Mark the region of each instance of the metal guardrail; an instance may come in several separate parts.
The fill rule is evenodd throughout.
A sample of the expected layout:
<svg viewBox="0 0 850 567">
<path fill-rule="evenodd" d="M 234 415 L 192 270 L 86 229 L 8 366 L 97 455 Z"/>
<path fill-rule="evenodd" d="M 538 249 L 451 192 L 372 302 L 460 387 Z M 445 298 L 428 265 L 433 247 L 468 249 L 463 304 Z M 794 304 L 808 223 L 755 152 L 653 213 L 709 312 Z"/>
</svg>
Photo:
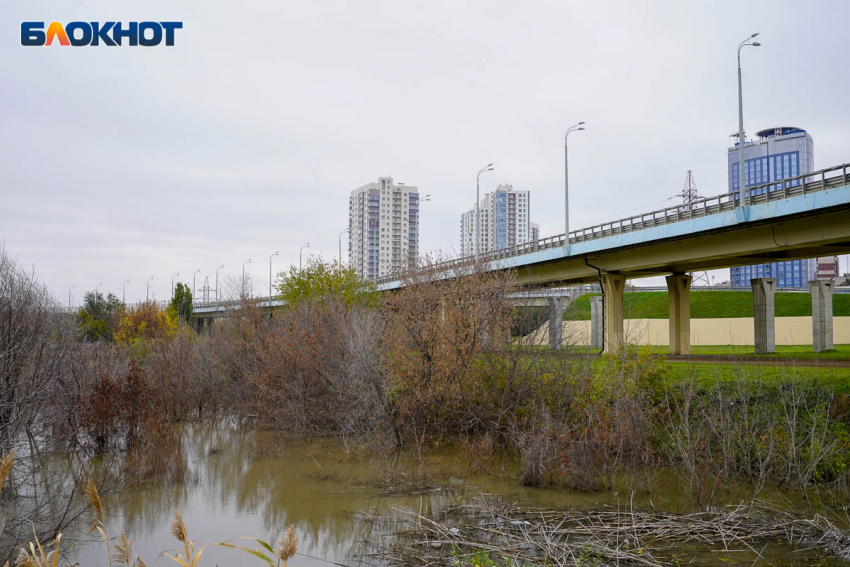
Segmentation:
<svg viewBox="0 0 850 567">
<path fill-rule="evenodd" d="M 264 296 L 262 297 L 248 297 L 244 299 L 213 301 L 193 301 L 193 309 L 201 309 L 205 308 L 220 309 L 234 309 L 241 308 L 245 302 L 253 306 L 260 307 L 271 307 L 283 305 L 284 301 L 276 296 Z"/>
<path fill-rule="evenodd" d="M 625 218 L 595 225 L 570 232 L 569 244 L 579 243 L 713 215 L 733 210 L 741 204 L 739 192 L 731 192 Z M 744 194 L 749 200 L 750 206 L 812 193 L 848 184 L 850 164 L 846 163 L 818 171 L 746 188 Z M 535 241 L 481 254 L 461 257 L 429 266 L 427 270 L 438 272 L 465 265 L 472 261 L 490 262 L 524 255 L 530 253 L 564 246 L 564 235 L 560 234 Z M 378 285 L 400 280 L 398 274 L 375 279 Z"/>
</svg>

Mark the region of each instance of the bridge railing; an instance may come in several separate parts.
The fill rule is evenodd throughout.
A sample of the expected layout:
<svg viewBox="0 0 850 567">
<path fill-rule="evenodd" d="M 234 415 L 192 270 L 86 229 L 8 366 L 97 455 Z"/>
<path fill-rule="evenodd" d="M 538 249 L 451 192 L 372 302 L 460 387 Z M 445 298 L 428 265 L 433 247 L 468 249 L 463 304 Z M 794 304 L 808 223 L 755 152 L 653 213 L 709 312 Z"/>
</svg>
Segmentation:
<svg viewBox="0 0 850 567">
<path fill-rule="evenodd" d="M 740 192 L 731 192 L 629 217 L 570 231 L 569 244 L 574 244 L 704 217 L 733 210 L 740 205 Z M 746 188 L 744 194 L 750 198 L 750 204 L 759 204 L 811 193 L 849 184 L 850 163 L 840 165 L 793 177 Z M 564 246 L 564 234 L 542 239 L 480 254 L 461 257 L 429 266 L 429 271 L 442 272 L 477 261 L 492 262 L 540 251 Z M 378 285 L 400 280 L 400 275 L 389 275 L 375 279 Z"/>
<path fill-rule="evenodd" d="M 282 300 L 276 296 L 259 296 L 257 297 L 247 297 L 243 299 L 227 300 L 201 300 L 193 301 L 193 311 L 198 312 L 237 309 L 241 309 L 244 304 L 260 307 L 282 304 Z"/>
</svg>

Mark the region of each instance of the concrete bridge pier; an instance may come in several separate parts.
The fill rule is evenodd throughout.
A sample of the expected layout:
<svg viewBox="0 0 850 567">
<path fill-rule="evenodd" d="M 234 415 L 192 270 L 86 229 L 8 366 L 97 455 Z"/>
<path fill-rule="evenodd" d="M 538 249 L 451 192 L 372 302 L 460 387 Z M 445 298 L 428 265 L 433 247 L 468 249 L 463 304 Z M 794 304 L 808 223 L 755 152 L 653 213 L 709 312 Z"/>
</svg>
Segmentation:
<svg viewBox="0 0 850 567">
<path fill-rule="evenodd" d="M 624 341 L 623 302 L 623 297 L 626 279 L 623 275 L 612 273 L 602 274 L 602 287 L 604 295 L 604 353 L 615 353 Z"/>
<path fill-rule="evenodd" d="M 813 349 L 816 353 L 834 349 L 833 338 L 833 300 L 834 282 L 830 280 L 815 280 L 808 283 L 811 291 L 813 336 Z"/>
<path fill-rule="evenodd" d="M 563 348 L 563 319 L 565 308 L 569 303 L 569 299 L 559 298 L 548 298 L 549 316 L 549 348 L 555 350 Z"/>
<path fill-rule="evenodd" d="M 754 336 L 755 354 L 775 353 L 775 306 L 774 301 L 777 278 L 755 278 L 751 280 L 754 303 Z"/>
<path fill-rule="evenodd" d="M 682 274 L 675 274 L 665 278 L 668 289 L 669 349 L 669 353 L 675 355 L 690 354 L 690 303 L 689 294 L 693 276 Z"/>
<path fill-rule="evenodd" d="M 604 344 L 603 332 L 604 328 L 603 321 L 603 300 L 602 296 L 590 296 L 591 316 L 591 332 L 590 343 L 591 349 L 602 349 Z"/>
</svg>

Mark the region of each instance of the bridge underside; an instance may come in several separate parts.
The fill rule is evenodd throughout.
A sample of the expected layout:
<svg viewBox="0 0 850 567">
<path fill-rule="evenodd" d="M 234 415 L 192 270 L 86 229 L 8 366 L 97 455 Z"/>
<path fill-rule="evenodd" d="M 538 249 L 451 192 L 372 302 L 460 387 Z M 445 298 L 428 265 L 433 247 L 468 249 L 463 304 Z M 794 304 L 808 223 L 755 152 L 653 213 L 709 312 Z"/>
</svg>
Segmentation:
<svg viewBox="0 0 850 567">
<path fill-rule="evenodd" d="M 579 283 L 590 283 L 598 281 L 599 273 L 616 273 L 629 278 L 639 278 L 737 266 L 848 253 L 850 249 L 850 206 L 829 211 L 819 210 L 810 215 L 781 220 L 732 226 L 704 232 L 609 249 L 596 253 L 578 254 L 524 267 L 517 268 L 517 283 L 523 286 L 536 286 Z"/>
</svg>

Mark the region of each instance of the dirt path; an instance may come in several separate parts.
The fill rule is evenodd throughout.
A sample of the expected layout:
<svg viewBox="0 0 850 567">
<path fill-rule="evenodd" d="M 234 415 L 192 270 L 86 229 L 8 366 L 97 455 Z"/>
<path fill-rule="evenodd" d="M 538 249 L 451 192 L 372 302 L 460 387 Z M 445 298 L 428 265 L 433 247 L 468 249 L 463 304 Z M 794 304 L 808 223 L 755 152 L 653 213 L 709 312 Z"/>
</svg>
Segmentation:
<svg viewBox="0 0 850 567">
<path fill-rule="evenodd" d="M 804 367 L 825 367 L 850 368 L 850 360 L 844 359 L 805 359 L 765 356 L 743 355 L 665 355 L 666 361 L 675 362 L 738 364 Z"/>
<path fill-rule="evenodd" d="M 778 366 L 805 367 L 850 368 L 850 359 L 811 359 L 769 356 L 743 355 L 653 355 L 665 357 L 665 361 L 673 363 L 709 363 Z M 566 357 L 581 357 L 598 358 L 602 355 L 595 353 L 589 354 L 581 353 L 581 354 L 549 350 L 551 351 L 543 351 L 545 356 Z M 493 354 L 510 354 L 506 351 L 489 351 Z"/>
</svg>

